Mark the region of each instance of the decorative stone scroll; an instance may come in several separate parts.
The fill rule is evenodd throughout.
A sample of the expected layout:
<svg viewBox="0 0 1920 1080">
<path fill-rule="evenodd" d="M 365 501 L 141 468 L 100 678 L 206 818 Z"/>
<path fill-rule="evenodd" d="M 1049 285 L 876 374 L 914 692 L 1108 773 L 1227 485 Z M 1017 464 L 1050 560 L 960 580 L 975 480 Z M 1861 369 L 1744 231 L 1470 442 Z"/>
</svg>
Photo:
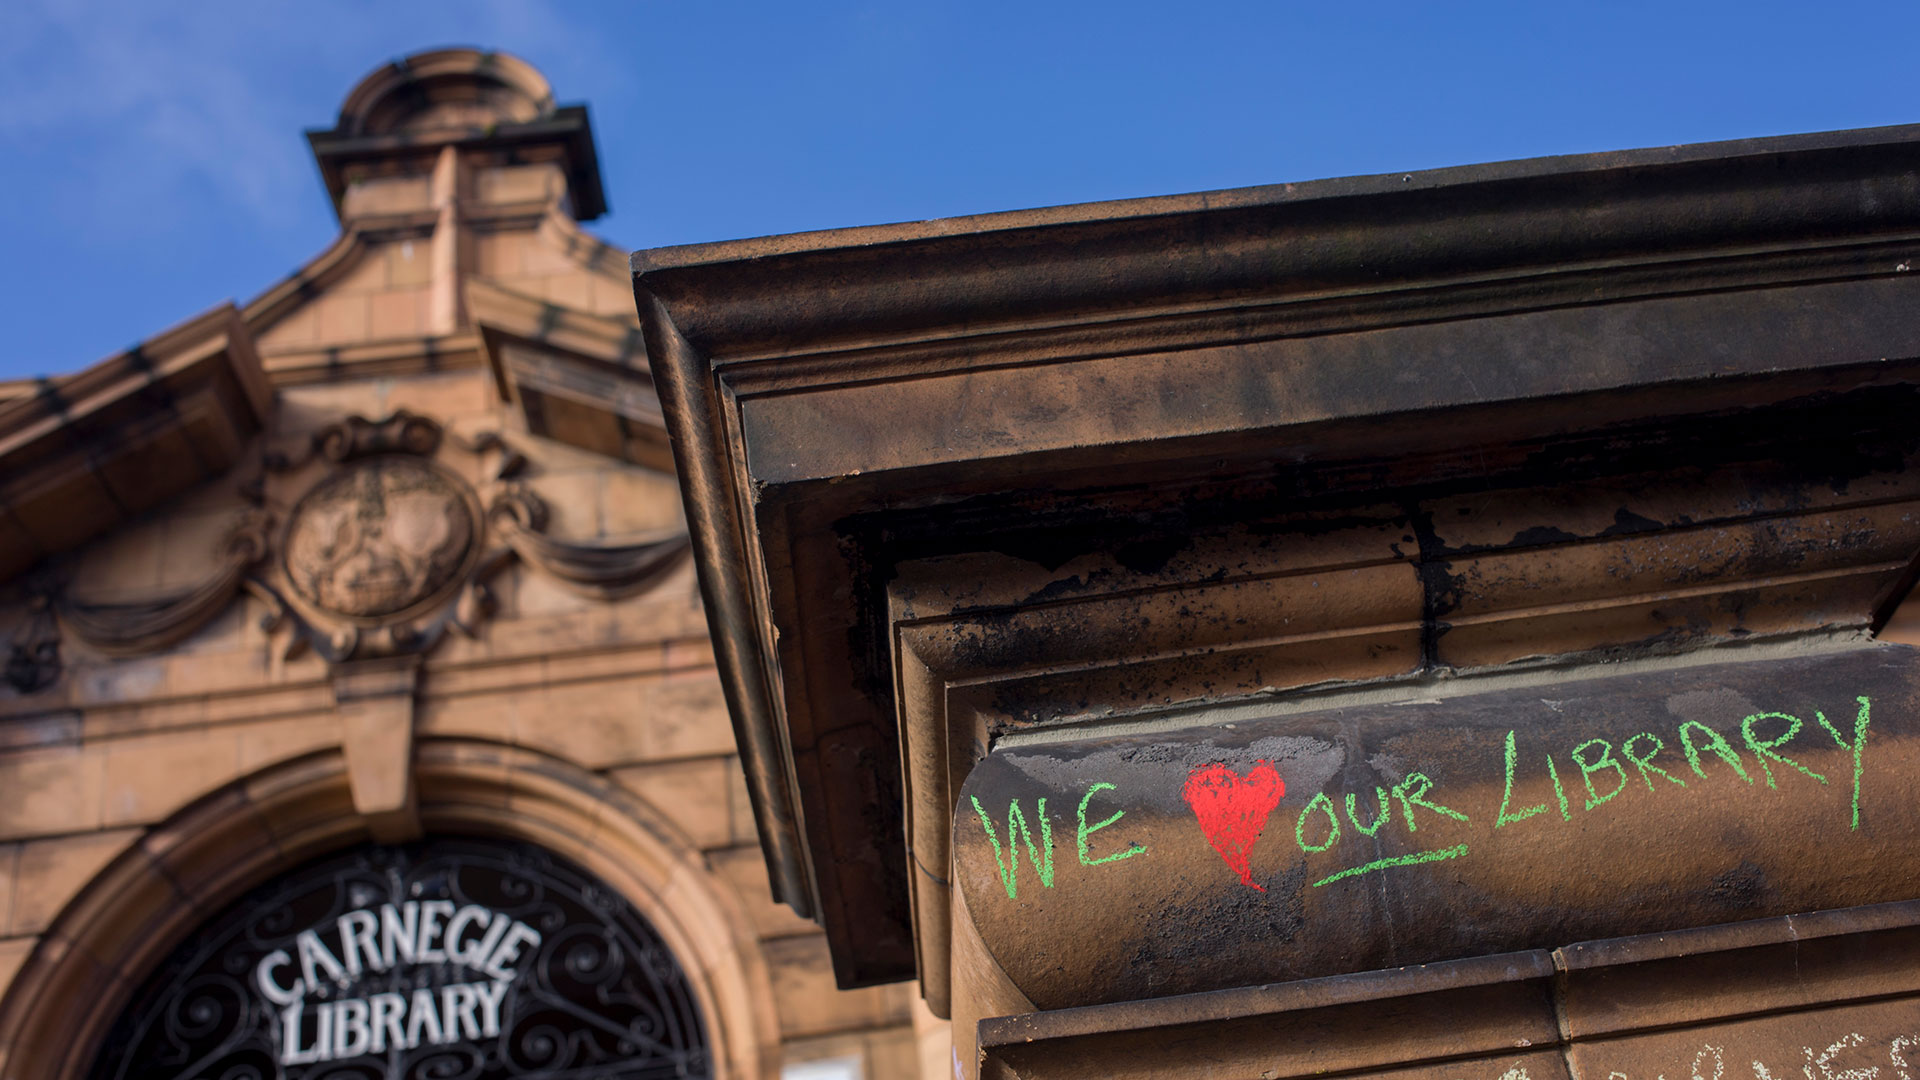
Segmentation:
<svg viewBox="0 0 1920 1080">
<path fill-rule="evenodd" d="M 322 611 L 352 619 L 383 619 L 419 608 L 444 595 L 473 560 L 480 526 L 472 494 L 460 480 L 419 459 L 395 455 L 370 458 L 333 473 L 307 493 L 292 511 L 281 556 L 289 584 L 300 598 Z"/>
<path fill-rule="evenodd" d="M 444 429 L 437 421 L 401 408 L 378 422 L 354 415 L 313 432 L 304 453 L 295 458 L 278 452 L 268 454 L 264 463 L 269 472 L 283 473 L 296 471 L 320 457 L 337 464 L 376 454 L 401 453 L 430 457 L 438 451 L 444 436 Z"/>
</svg>

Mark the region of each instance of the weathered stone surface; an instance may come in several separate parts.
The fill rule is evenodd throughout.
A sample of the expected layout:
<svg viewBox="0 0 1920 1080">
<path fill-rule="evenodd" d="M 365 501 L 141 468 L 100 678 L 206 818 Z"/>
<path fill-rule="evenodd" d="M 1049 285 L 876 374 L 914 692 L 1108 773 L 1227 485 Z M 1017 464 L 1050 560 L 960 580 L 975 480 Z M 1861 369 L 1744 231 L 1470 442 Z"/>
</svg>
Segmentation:
<svg viewBox="0 0 1920 1080">
<path fill-rule="evenodd" d="M 955 813 L 955 871 L 983 938 L 1018 987 L 1045 1009 L 1428 962 L 1812 910 L 1906 899 L 1913 890 L 1907 870 L 1920 856 L 1920 816 L 1908 780 L 1920 761 L 1920 656 L 1908 646 L 1872 646 L 1803 657 L 1681 667 L 1396 704 L 1358 705 L 1149 734 L 1061 741 L 997 750 L 970 775 Z"/>
<path fill-rule="evenodd" d="M 0 994 L 4 992 L 39 940 L 30 936 L 21 938 L 0 939 Z"/>
<path fill-rule="evenodd" d="M 677 961 L 705 981 L 716 1075 L 766 1077 L 776 1072 L 783 1027 L 862 1058 L 868 1077 L 899 1076 L 904 992 L 895 987 L 839 996 L 814 925 L 771 903 L 690 561 L 640 579 L 606 552 L 683 526 L 621 252 L 579 230 L 598 196 L 592 160 L 515 160 L 533 140 L 576 139 L 560 158 L 592 145 L 583 109 L 551 115 L 543 81 L 509 56 L 450 49 L 385 69 L 404 112 L 422 87 L 461 99 L 474 129 L 431 128 L 473 152 L 442 153 L 411 130 L 368 159 L 361 143 L 322 163 L 343 224 L 335 244 L 242 309 L 222 307 L 90 369 L 37 388 L 0 386 L 0 579 L 15 587 L 0 609 L 14 645 L 33 646 L 28 563 L 53 552 L 74 595 L 135 619 L 224 566 L 221 545 L 241 512 L 271 514 L 269 555 L 246 569 L 268 590 L 228 604 L 190 637 L 127 657 L 107 656 L 65 627 L 55 681 L 28 694 L 0 688 L 0 1076 L 83 1076 L 129 985 L 192 926 L 265 877 L 348 844 L 420 830 L 517 836 L 605 860 L 596 870 L 670 930 Z M 501 551 L 501 524 L 481 512 L 510 487 L 545 506 L 558 556 L 468 576 Z M 506 99 L 458 86 L 518 72 L 538 83 L 516 134 L 483 114 Z M 423 678 L 382 682 L 341 670 L 390 653 L 420 657 Z M 557 585 L 546 566 L 591 571 L 568 580 L 633 592 L 586 597 Z M 537 372 L 505 362 L 510 348 L 538 354 Z M 521 139 L 502 155 L 476 144 Z"/>
<path fill-rule="evenodd" d="M 804 1037 L 869 1028 L 894 1026 L 908 1022 L 905 987 L 897 986 L 875 986 L 845 991 L 835 991 L 831 962 L 824 937 L 812 935 L 774 939 L 764 944 L 784 1036 Z"/>
<path fill-rule="evenodd" d="M 116 740 L 106 743 L 100 753 L 103 759 L 103 823 L 108 826 L 153 823 L 239 775 L 238 738 L 231 729 L 217 727 L 199 730 L 187 729 Z"/>
<path fill-rule="evenodd" d="M 18 936 L 42 933 L 79 890 L 112 859 L 138 839 L 139 830 L 113 830 L 31 842 L 21 845 L 12 885 L 12 914 L 4 933 Z"/>
<path fill-rule="evenodd" d="M 105 782 L 105 755 L 95 750 L 69 745 L 23 751 L 0 759 L 0 835 L 10 839 L 87 830 L 99 827 L 102 820 L 102 793 Z"/>
<path fill-rule="evenodd" d="M 354 617 L 377 617 L 395 614 L 430 598 L 448 586 L 466 558 L 479 528 L 473 500 L 455 481 L 425 462 L 403 457 L 379 457 L 351 467 L 318 484 L 294 509 L 286 543 L 285 564 L 291 586 L 306 600 L 328 611 Z"/>
<path fill-rule="evenodd" d="M 728 772 L 738 770 L 737 764 L 728 758 L 715 757 L 618 768 L 611 772 L 615 779 L 658 810 L 682 830 L 693 844 L 703 849 L 724 848 L 733 842 L 728 802 L 729 794 Z"/>
</svg>

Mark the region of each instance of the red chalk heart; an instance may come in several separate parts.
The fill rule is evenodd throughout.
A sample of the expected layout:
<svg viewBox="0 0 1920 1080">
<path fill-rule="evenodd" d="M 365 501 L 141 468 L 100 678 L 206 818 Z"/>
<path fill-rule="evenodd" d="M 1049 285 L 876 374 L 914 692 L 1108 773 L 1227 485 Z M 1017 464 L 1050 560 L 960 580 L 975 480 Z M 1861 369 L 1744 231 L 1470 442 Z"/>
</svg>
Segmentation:
<svg viewBox="0 0 1920 1080">
<path fill-rule="evenodd" d="M 1221 763 L 1195 768 L 1187 779 L 1182 794 L 1212 846 L 1244 884 L 1265 892 L 1264 887 L 1252 882 L 1248 855 L 1260 836 L 1273 810 L 1285 793 L 1285 784 L 1269 761 L 1261 760 L 1243 778 Z"/>
</svg>

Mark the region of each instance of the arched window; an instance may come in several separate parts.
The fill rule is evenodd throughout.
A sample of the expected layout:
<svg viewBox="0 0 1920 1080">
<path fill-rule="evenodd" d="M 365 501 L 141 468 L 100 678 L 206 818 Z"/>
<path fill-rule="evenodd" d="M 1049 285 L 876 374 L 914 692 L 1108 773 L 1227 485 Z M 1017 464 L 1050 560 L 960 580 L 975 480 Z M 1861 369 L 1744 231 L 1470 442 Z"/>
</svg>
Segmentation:
<svg viewBox="0 0 1920 1080">
<path fill-rule="evenodd" d="M 529 844 L 441 836 L 412 844 L 363 846 L 328 857 L 270 881 L 202 925 L 153 973 L 115 1025 L 91 1069 L 94 1080 L 586 1080 L 642 1080 L 710 1076 L 707 1034 L 687 978 L 653 929 L 625 899 L 576 866 Z"/>
</svg>

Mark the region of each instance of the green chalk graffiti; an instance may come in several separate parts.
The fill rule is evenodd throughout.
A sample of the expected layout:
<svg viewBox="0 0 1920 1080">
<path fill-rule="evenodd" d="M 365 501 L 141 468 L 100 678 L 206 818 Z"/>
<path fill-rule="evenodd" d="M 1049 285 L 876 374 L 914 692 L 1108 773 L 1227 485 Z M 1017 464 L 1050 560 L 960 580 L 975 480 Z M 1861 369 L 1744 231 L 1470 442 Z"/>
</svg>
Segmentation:
<svg viewBox="0 0 1920 1080">
<path fill-rule="evenodd" d="M 1546 759 L 1550 779 L 1553 785 L 1559 812 L 1563 820 L 1572 820 L 1567 799 L 1564 788 L 1559 778 L 1553 758 L 1550 754 Z"/>
<path fill-rule="evenodd" d="M 1664 743 L 1657 736 L 1647 732 L 1641 732 L 1629 737 L 1621 746 L 1622 755 L 1635 765 L 1649 792 L 1655 790 L 1650 775 L 1657 774 L 1672 783 L 1682 788 L 1686 788 L 1686 783 L 1658 766 L 1652 764 L 1651 759 L 1659 754 L 1664 748 Z M 1633 748 L 1636 742 L 1643 739 L 1651 740 L 1654 748 L 1644 756 L 1636 755 Z"/>
<path fill-rule="evenodd" d="M 1412 772 L 1399 784 L 1395 786 L 1393 793 L 1400 801 L 1404 820 L 1410 833 L 1418 830 L 1412 808 L 1418 806 L 1451 819 L 1464 822 L 1468 820 L 1467 815 L 1429 801 L 1425 798 L 1433 785 L 1432 781 L 1422 773 Z"/>
<path fill-rule="evenodd" d="M 1819 712 L 1815 713 L 1817 721 L 1825 728 L 1840 747 L 1851 752 L 1853 756 L 1851 819 L 1850 829 L 1857 830 L 1860 824 L 1860 790 L 1863 767 L 1863 758 L 1870 717 L 1870 699 L 1864 695 L 1856 698 L 1860 707 L 1857 714 L 1853 741 L 1850 746 L 1841 736 L 1838 730 Z"/>
<path fill-rule="evenodd" d="M 1090 786 L 1078 805 L 1077 818 L 1077 841 L 1079 860 L 1082 865 L 1094 866 L 1122 860 L 1145 853 L 1147 849 L 1136 843 L 1124 851 L 1096 859 L 1090 856 L 1089 839 L 1092 833 L 1115 824 L 1124 816 L 1124 811 L 1117 811 L 1102 821 L 1090 826 L 1087 821 L 1087 807 L 1096 793 L 1103 790 L 1117 790 L 1113 783 L 1097 782 Z"/>
<path fill-rule="evenodd" d="M 1801 730 L 1803 723 L 1799 718 L 1780 712 L 1750 714 L 1741 721 L 1742 736 L 1749 749 L 1760 763 L 1768 788 L 1773 789 L 1777 788 L 1769 760 L 1790 766 L 1822 784 L 1826 783 L 1825 777 L 1798 763 L 1777 753 L 1775 748 L 1789 741 Z M 1757 720 L 1782 719 L 1790 722 L 1786 731 L 1769 741 L 1762 742 L 1756 738 L 1753 725 Z"/>
<path fill-rule="evenodd" d="M 1386 868 L 1419 864 L 1461 857 L 1468 853 L 1468 845 L 1463 843 L 1452 848 L 1436 851 L 1384 858 L 1336 872 L 1314 883 L 1312 887 L 1320 887 L 1336 881 Z"/>
<path fill-rule="evenodd" d="M 1705 733 L 1711 741 L 1707 747 L 1729 765 L 1744 782 L 1751 784 L 1752 779 L 1743 767 L 1737 753 L 1718 732 L 1704 724 L 1690 720 L 1682 723 L 1678 730 L 1683 751 L 1694 773 L 1702 780 L 1707 778 L 1701 763 L 1700 753 L 1689 733 L 1696 730 Z"/>
<path fill-rule="evenodd" d="M 1008 813 L 1008 838 L 1005 856 L 990 817 L 976 796 L 970 796 L 971 802 L 986 832 L 1008 899 L 1017 898 L 1017 871 L 1019 863 L 1018 843 L 1025 841 L 1028 858 L 1043 887 L 1052 888 L 1054 875 L 1051 828 L 1046 812 L 1046 798 L 1038 798 L 1036 813 L 1040 822 L 1042 842 L 1036 846 L 1017 798 L 1010 801 Z"/>
<path fill-rule="evenodd" d="M 1613 746 L 1604 739 L 1595 738 L 1576 746 L 1569 755 L 1581 770 L 1583 783 L 1588 793 L 1585 810 L 1591 811 L 1620 794 L 1627 786 L 1628 780 L 1625 770 L 1613 757 Z M 1597 795 L 1592 778 L 1593 774 L 1607 768 L 1614 769 L 1619 781 L 1613 790 L 1604 796 Z M 1592 746 L 1599 746 L 1603 748 L 1600 760 L 1589 763 L 1581 754 Z"/>
<path fill-rule="evenodd" d="M 1339 820 L 1332 801 L 1324 791 L 1315 794 L 1296 820 L 1295 832 L 1297 845 L 1305 852 L 1314 853 L 1325 851 L 1335 845 L 1340 837 L 1340 827 Z M 1304 838 L 1304 830 L 1308 817 L 1317 810 L 1325 813 L 1329 826 L 1329 832 L 1325 842 L 1317 846 L 1309 845 Z"/>
<path fill-rule="evenodd" d="M 1495 827 L 1499 828 L 1522 821 L 1546 810 L 1546 803 L 1520 809 L 1517 813 L 1509 814 L 1508 809 L 1511 804 L 1511 796 L 1515 772 L 1516 758 L 1516 732 L 1511 730 L 1506 734 L 1505 747 L 1505 783 L 1501 805 L 1497 815 Z"/>
<path fill-rule="evenodd" d="M 1356 830 L 1368 837 L 1374 837 L 1390 817 L 1389 795 L 1385 788 L 1375 786 L 1378 803 L 1378 814 L 1370 825 L 1364 825 L 1358 820 L 1356 810 L 1356 797 L 1354 793 L 1347 793 L 1344 800 L 1347 818 Z"/>
</svg>

